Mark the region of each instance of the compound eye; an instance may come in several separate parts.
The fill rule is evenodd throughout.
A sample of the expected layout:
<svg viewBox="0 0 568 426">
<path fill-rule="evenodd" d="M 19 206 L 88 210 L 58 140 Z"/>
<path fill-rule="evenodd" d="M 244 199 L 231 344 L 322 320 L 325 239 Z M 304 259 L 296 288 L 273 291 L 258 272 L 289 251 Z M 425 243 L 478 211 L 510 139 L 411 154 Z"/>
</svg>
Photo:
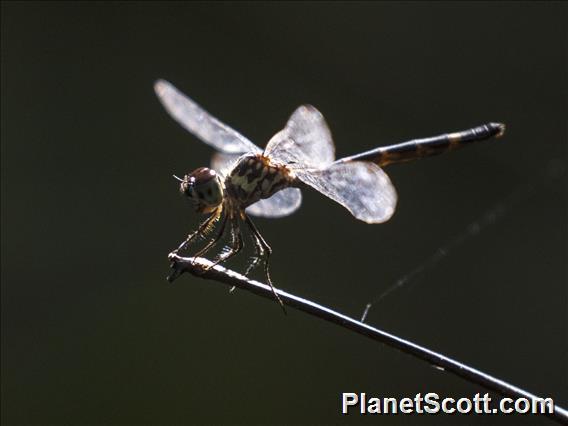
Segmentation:
<svg viewBox="0 0 568 426">
<path fill-rule="evenodd" d="M 199 185 L 204 184 L 217 178 L 216 172 L 212 169 L 206 167 L 202 167 L 195 170 L 191 173 L 190 178 L 195 184 L 195 185 Z"/>
<path fill-rule="evenodd" d="M 205 167 L 197 169 L 191 173 L 189 179 L 193 186 L 193 191 L 190 195 L 193 199 L 202 204 L 209 206 L 218 206 L 222 201 L 222 188 L 218 176 L 214 170 Z"/>
</svg>

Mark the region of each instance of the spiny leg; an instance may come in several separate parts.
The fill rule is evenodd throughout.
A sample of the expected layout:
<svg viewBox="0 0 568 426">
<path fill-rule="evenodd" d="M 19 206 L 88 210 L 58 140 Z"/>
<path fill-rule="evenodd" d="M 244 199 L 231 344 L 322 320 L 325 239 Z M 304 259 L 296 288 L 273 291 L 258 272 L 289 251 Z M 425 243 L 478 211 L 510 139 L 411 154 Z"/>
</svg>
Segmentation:
<svg viewBox="0 0 568 426">
<path fill-rule="evenodd" d="M 217 260 L 214 265 L 220 262 L 224 261 L 233 256 L 237 254 L 244 246 L 244 244 L 238 223 L 237 224 L 236 219 L 232 219 L 231 225 L 232 229 L 232 236 L 237 239 L 237 244 L 240 244 L 240 247 L 237 247 L 236 251 L 227 253 L 226 252 L 224 258 Z M 228 293 L 233 293 L 237 286 L 232 286 Z"/>
<path fill-rule="evenodd" d="M 286 310 L 284 305 L 281 299 L 276 291 L 274 286 L 270 277 L 269 268 L 269 259 L 272 252 L 272 249 L 264 239 L 248 215 L 244 214 L 244 218 L 252 233 L 255 243 L 255 247 L 259 256 L 262 257 L 265 253 L 264 260 L 264 270 L 266 275 L 267 281 L 271 289 L 273 294 L 286 315 Z"/>
<path fill-rule="evenodd" d="M 253 235 L 253 239 L 255 243 L 255 249 L 256 249 L 255 253 L 250 262 L 244 274 L 246 276 L 255 268 L 256 268 L 261 261 L 264 255 L 264 249 L 262 246 L 258 241 L 255 235 Z"/>
<path fill-rule="evenodd" d="M 182 242 L 178 248 L 173 251 L 174 254 L 176 254 L 180 251 L 184 250 L 191 241 L 195 239 L 199 235 L 204 235 L 212 226 L 215 222 L 219 218 L 221 213 L 221 209 L 216 209 L 205 221 L 201 223 L 196 231 L 188 235 L 185 241 Z"/>
<path fill-rule="evenodd" d="M 224 262 L 230 258 L 234 256 L 240 252 L 244 246 L 242 235 L 238 223 L 237 219 L 231 217 L 231 242 L 229 246 L 229 250 L 219 255 L 215 261 L 209 266 L 204 269 L 207 270 L 220 263 Z"/>
<path fill-rule="evenodd" d="M 219 230 L 217 234 L 213 239 L 209 241 L 207 245 L 197 252 L 194 256 L 194 258 L 200 257 L 202 256 L 220 241 L 225 231 L 226 224 L 227 220 L 227 216 L 225 215 L 222 220 L 221 223 Z"/>
<path fill-rule="evenodd" d="M 262 259 L 264 255 L 264 249 L 253 234 L 253 240 L 255 244 L 255 250 L 256 252 L 252 258 L 244 273 L 244 276 L 248 276 L 251 271 L 258 266 Z M 230 294 L 236 289 L 235 285 L 230 290 Z"/>
</svg>

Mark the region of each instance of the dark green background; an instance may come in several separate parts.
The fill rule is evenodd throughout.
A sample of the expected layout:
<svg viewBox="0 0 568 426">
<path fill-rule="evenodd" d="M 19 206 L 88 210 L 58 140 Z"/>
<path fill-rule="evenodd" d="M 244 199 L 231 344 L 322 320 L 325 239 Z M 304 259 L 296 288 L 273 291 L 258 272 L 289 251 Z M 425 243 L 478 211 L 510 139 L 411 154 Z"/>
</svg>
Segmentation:
<svg viewBox="0 0 568 426">
<path fill-rule="evenodd" d="M 273 248 L 272 275 L 277 286 L 358 317 L 366 302 L 391 285 L 516 188 L 536 184 L 535 193 L 508 207 L 503 217 L 420 276 L 415 285 L 392 295 L 372 310 L 369 322 L 568 406 L 567 360 L 566 183 L 563 177 L 540 185 L 538 178 L 550 160 L 566 165 L 567 6 L 559 3 L 214 4 L 90 3 L 2 3 L 2 423 L 89 423 L 300 422 L 392 424 L 549 424 L 547 419 L 516 416 L 344 417 L 339 414 L 341 391 L 401 397 L 427 391 L 458 398 L 484 390 L 394 350 L 293 310 L 285 317 L 275 303 L 240 291 L 230 295 L 223 285 L 186 276 L 169 286 L 167 254 L 200 220 L 182 200 L 172 177 L 208 163 L 211 151 L 168 117 L 152 91 L 156 78 L 168 79 L 214 114 L 262 146 L 280 128 L 297 105 L 310 102 L 323 112 L 334 134 L 338 157 L 378 146 L 470 127 L 488 121 L 504 121 L 509 127 L 505 138 L 451 154 L 387 169 L 400 195 L 397 212 L 389 223 L 371 226 L 355 220 L 341 207 L 316 193 L 306 193 L 301 211 L 285 219 L 256 221 Z M 229 265 L 242 270 L 245 255 Z"/>
</svg>

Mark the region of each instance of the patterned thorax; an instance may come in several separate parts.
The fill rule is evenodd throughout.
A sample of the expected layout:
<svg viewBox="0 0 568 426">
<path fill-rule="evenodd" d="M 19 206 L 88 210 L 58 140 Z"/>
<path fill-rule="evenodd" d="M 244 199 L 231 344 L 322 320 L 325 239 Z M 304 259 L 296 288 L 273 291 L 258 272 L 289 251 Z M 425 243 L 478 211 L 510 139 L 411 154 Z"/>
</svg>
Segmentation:
<svg viewBox="0 0 568 426">
<path fill-rule="evenodd" d="M 286 167 L 271 164 L 269 159 L 260 154 L 253 154 L 242 157 L 237 163 L 225 180 L 225 190 L 232 201 L 236 201 L 240 207 L 245 208 L 259 200 L 271 197 L 274 193 L 291 185 L 293 181 L 289 171 Z"/>
</svg>

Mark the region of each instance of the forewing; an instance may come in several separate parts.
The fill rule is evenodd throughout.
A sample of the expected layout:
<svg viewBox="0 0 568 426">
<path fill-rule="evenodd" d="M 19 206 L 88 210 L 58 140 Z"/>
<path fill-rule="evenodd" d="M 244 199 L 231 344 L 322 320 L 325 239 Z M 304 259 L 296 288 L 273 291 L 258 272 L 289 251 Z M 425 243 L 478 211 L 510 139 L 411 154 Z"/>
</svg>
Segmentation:
<svg viewBox="0 0 568 426">
<path fill-rule="evenodd" d="M 289 215 L 299 208 L 302 200 L 301 191 L 296 188 L 286 188 L 277 192 L 269 198 L 261 200 L 253 204 L 246 209 L 246 213 L 256 216 L 271 218 L 277 218 Z"/>
<path fill-rule="evenodd" d="M 342 205 L 346 208 L 358 219 L 368 223 L 379 223 L 387 221 L 395 211 L 397 196 L 396 192 L 387 175 L 375 164 L 368 162 L 350 162 L 346 163 L 336 163 L 324 170 L 296 170 L 295 174 L 301 181 Z"/>
<path fill-rule="evenodd" d="M 304 105 L 296 109 L 289 119 L 284 129 L 272 137 L 265 150 L 265 155 L 277 163 L 289 165 L 292 169 L 296 167 L 325 168 L 334 161 L 334 147 L 330 131 L 321 113 L 314 107 L 310 105 Z"/>
<path fill-rule="evenodd" d="M 219 121 L 190 99 L 179 91 L 171 84 L 164 80 L 158 80 L 154 86 L 155 91 L 162 104 L 171 116 L 182 126 L 204 142 L 210 145 L 219 151 L 229 153 L 262 152 L 262 150 L 255 145 L 244 136 Z"/>
</svg>

